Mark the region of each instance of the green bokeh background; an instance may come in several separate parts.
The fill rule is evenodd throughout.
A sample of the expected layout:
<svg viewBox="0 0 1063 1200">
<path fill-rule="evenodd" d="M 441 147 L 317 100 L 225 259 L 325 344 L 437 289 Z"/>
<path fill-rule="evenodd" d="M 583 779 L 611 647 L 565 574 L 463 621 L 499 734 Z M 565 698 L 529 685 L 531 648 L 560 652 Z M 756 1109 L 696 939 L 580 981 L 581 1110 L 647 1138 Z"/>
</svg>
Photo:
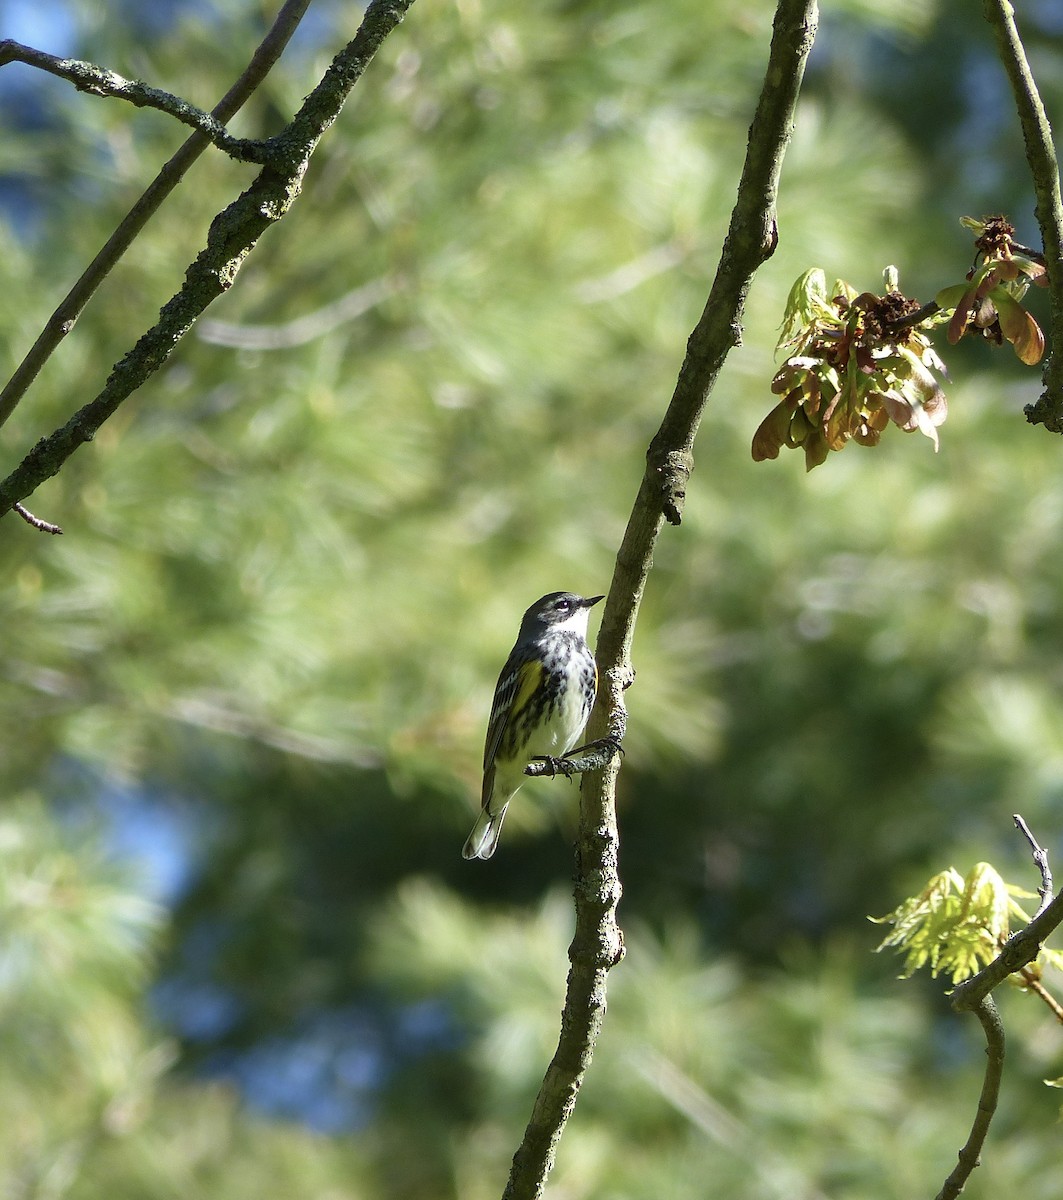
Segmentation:
<svg viewBox="0 0 1063 1200">
<path fill-rule="evenodd" d="M 568 895 L 577 791 L 562 781 L 529 783 L 490 863 L 463 863 L 492 686 L 524 607 L 549 589 L 604 590 L 644 461 L 715 268 L 766 58 L 772 11 L 763 0 L 522 4 L 417 0 L 315 155 L 303 195 L 169 362 L 29 504 L 66 531 L 51 540 L 8 518 L 1 537 L 0 848 L 0 1164 L 3 1195 L 45 1197 L 485 1198 L 499 1194 L 556 1036 L 572 917 Z M 748 443 L 769 407 L 777 330 L 790 283 L 810 265 L 873 290 L 889 262 L 921 300 L 964 276 L 973 252 L 958 217 L 1004 211 L 1037 242 L 1020 136 L 988 29 L 966 4 L 826 3 L 782 183 L 779 250 L 755 279 L 744 332 L 705 414 L 683 527 L 664 530 L 639 623 L 619 802 L 627 959 L 611 977 L 608 1022 L 547 1193 L 558 1198 L 903 1198 L 935 1194 L 967 1132 L 984 1062 L 976 1029 L 950 1013 L 941 981 L 899 982 L 865 916 L 888 911 L 938 869 L 989 859 L 1017 882 L 1037 883 L 1010 816 L 1018 810 L 1057 854 L 1063 789 L 1061 443 L 1023 420 L 1040 375 L 981 345 L 952 351 L 942 448 L 891 429 L 874 452 L 853 445 L 808 476 L 799 452 L 754 465 Z M 169 121 L 7 66 L 0 77 L 5 254 L 0 257 L 0 339 L 13 368 L 71 282 L 184 134 Z M 209 151 L 113 275 L 0 435 L 5 469 L 94 391 L 177 286 L 214 216 L 252 176 Z M 178 4 L 155 12 L 69 0 L 40 48 L 84 57 L 211 106 L 239 71 L 273 13 L 256 3 Z M 1002 997 L 1011 1048 L 1001 1112 L 968 1195 L 1063 1197 L 1057 1096 L 1040 1081 L 1063 1074 L 1063 1033 L 1032 998 Z M 359 21 L 353 5 L 322 4 L 233 130 L 259 136 L 280 127 Z M 1031 4 L 1022 29 L 1051 115 L 1063 104 L 1059 4 Z M 366 310 L 343 320 L 332 306 L 360 288 Z"/>
</svg>

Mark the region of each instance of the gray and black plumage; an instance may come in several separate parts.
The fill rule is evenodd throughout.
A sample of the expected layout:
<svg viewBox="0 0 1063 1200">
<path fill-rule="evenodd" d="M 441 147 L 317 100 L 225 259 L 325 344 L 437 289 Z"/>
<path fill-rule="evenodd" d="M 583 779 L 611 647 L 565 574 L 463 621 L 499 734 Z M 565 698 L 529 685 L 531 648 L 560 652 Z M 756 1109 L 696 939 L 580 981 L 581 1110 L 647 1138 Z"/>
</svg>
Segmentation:
<svg viewBox="0 0 1063 1200">
<path fill-rule="evenodd" d="M 589 609 L 604 597 L 585 598 L 570 592 L 555 592 L 542 597 L 525 612 L 515 644 L 497 682 L 485 743 L 481 812 L 463 849 L 463 857 L 488 859 L 494 853 L 508 804 L 525 781 L 524 768 L 534 758 L 561 757 L 575 745 L 589 717 L 597 692 L 597 667 L 586 641 Z"/>
</svg>

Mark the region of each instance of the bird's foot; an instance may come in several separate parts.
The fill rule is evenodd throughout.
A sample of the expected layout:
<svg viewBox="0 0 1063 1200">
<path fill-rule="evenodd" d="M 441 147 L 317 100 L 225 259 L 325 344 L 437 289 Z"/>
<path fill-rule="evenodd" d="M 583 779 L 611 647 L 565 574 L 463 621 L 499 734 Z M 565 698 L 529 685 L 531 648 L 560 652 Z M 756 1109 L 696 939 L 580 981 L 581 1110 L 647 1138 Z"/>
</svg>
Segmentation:
<svg viewBox="0 0 1063 1200">
<path fill-rule="evenodd" d="M 547 755 L 538 755 L 533 757 L 532 761 L 544 762 L 546 768 L 546 772 L 551 778 L 561 773 L 567 778 L 571 778 L 575 771 L 574 766 L 566 758 Z"/>
<path fill-rule="evenodd" d="M 612 735 L 606 735 L 600 738 L 569 751 L 566 757 L 571 758 L 593 752 L 603 752 L 616 753 L 623 756 L 625 752 L 620 739 Z"/>
</svg>

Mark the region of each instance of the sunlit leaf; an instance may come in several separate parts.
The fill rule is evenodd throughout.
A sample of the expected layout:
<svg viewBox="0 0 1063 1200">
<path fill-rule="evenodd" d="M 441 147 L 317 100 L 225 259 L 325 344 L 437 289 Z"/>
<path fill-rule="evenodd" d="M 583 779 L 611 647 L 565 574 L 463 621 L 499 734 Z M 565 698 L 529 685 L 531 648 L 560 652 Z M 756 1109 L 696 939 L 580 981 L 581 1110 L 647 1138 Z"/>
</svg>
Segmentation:
<svg viewBox="0 0 1063 1200">
<path fill-rule="evenodd" d="M 998 312 L 1002 331 L 1006 339 L 1012 343 L 1016 354 L 1020 360 L 1028 365 L 1036 365 L 1044 355 L 1045 341 L 1043 333 L 1031 314 L 1001 287 L 992 294 Z"/>
</svg>

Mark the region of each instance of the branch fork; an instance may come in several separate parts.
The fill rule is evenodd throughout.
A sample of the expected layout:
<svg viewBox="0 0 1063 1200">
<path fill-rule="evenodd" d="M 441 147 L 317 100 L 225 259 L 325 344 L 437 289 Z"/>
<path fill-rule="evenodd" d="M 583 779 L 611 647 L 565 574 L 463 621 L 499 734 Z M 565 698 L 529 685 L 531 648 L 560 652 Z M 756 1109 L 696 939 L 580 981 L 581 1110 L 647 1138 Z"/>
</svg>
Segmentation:
<svg viewBox="0 0 1063 1200">
<path fill-rule="evenodd" d="M 92 95 L 121 99 L 137 107 L 152 108 L 163 112 L 203 134 L 214 144 L 234 159 L 261 164 L 268 160 L 270 145 L 269 141 L 234 138 L 219 119 L 181 98 L 137 80 L 129 80 L 115 72 L 86 61 L 61 58 L 10 39 L 0 40 L 0 67 L 12 62 L 20 62 L 67 80 L 78 90 Z"/>
<path fill-rule="evenodd" d="M 1063 920 L 1063 895 L 1052 897 L 1052 878 L 1046 851 L 1041 848 L 1021 816 L 1016 814 L 1013 819 L 1030 846 L 1033 859 L 1041 877 L 1040 889 L 1041 905 L 1033 921 L 1010 937 L 997 957 L 979 972 L 956 987 L 951 994 L 953 1009 L 958 1012 L 972 1011 L 982 1026 L 986 1041 L 987 1060 L 983 1084 L 970 1134 L 958 1157 L 957 1164 L 944 1183 L 935 1200 L 956 1200 L 979 1161 L 981 1151 L 997 1106 L 1005 1056 L 1005 1037 L 1003 1025 L 991 992 L 1010 975 L 1019 972 L 1036 958 L 1046 938 Z"/>
<path fill-rule="evenodd" d="M 90 440 L 119 406 L 166 362 L 173 350 L 210 303 L 232 286 L 240 267 L 264 231 L 286 213 L 299 192 L 307 164 L 322 135 L 335 122 L 349 94 L 386 37 L 400 23 L 413 0 L 370 0 L 355 38 L 336 55 L 324 75 L 284 130 L 269 142 L 268 160 L 253 183 L 212 222 L 205 247 L 188 269 L 181 289 L 163 306 L 157 321 L 114 366 L 100 393 L 71 416 L 63 426 L 38 442 L 17 468 L 0 483 L 0 517 L 58 471 L 79 446 Z M 39 338 L 40 354 L 36 346 L 0 398 L 0 424 L 8 416 L 63 335 L 62 327 Z M 192 111 L 185 111 L 200 134 L 209 135 L 198 110 Z M 91 284 L 95 287 L 115 260 L 104 261 Z M 106 79 L 96 78 L 100 86 L 107 86 Z M 156 101 L 164 94 L 151 90 Z M 137 93 L 147 103 L 147 92 Z"/>
</svg>

